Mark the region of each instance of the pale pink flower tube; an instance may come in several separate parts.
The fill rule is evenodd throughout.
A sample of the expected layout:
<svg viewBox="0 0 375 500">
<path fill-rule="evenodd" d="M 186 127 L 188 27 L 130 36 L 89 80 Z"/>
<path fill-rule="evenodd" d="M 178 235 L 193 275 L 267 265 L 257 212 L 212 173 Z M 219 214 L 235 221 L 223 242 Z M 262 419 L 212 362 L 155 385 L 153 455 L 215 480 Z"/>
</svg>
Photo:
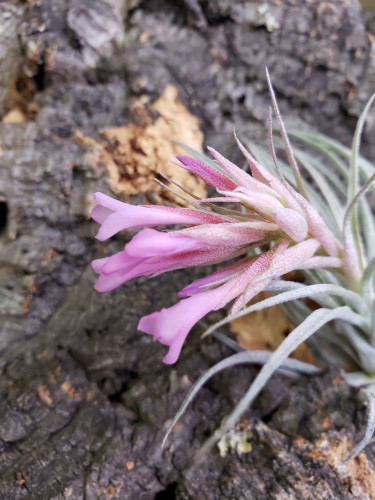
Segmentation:
<svg viewBox="0 0 375 500">
<path fill-rule="evenodd" d="M 173 225 L 180 224 L 184 225 L 211 224 L 222 222 L 233 222 L 232 218 L 208 212 L 190 209 L 158 206 L 135 206 L 118 201 L 103 193 L 97 192 L 92 197 L 98 203 L 92 210 L 90 216 L 101 225 L 96 237 L 101 241 L 105 240 L 122 230 L 130 228 L 149 227 L 160 225 Z"/>
<path fill-rule="evenodd" d="M 163 361 L 168 364 L 172 364 L 176 362 L 178 358 L 183 344 L 192 327 L 209 312 L 216 309 L 218 302 L 221 297 L 225 293 L 224 289 L 219 288 L 197 295 L 192 296 L 179 302 L 170 308 L 155 312 L 143 317 L 138 324 L 138 329 L 153 336 L 154 340 L 163 344 L 169 346 L 169 350 Z"/>
</svg>

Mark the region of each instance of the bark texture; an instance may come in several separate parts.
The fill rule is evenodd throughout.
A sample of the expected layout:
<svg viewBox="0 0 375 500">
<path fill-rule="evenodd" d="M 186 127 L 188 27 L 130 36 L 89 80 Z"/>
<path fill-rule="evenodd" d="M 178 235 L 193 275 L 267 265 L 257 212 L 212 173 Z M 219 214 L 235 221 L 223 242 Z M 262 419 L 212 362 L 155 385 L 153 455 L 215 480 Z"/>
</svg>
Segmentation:
<svg viewBox="0 0 375 500">
<path fill-rule="evenodd" d="M 93 290 L 94 277 L 89 265 L 91 259 L 119 249 L 131 234 L 120 235 L 105 245 L 94 242 L 95 225 L 87 219 L 94 190 L 125 192 L 123 186 L 133 181 L 128 166 L 117 159 L 118 171 L 115 181 L 102 152 L 118 151 L 119 144 L 100 131 L 136 121 L 137 133 L 158 120 L 159 113 L 148 109 L 170 83 L 176 88 L 183 104 L 200 119 L 205 142 L 227 153 L 233 150 L 232 127 L 254 140 L 262 130 L 269 103 L 264 70 L 268 65 L 286 122 L 319 129 L 347 143 L 364 104 L 375 87 L 374 37 L 367 34 L 358 3 L 353 0 L 326 1 L 164 0 L 50 0 L 2 1 L 0 7 L 0 340 L 2 375 L 0 381 L 0 498 L 97 499 L 290 499 L 294 498 L 351 499 L 375 498 L 374 453 L 372 445 L 356 460 L 342 466 L 340 462 L 363 431 L 363 408 L 336 372 L 296 381 L 274 377 L 236 432 L 245 433 L 252 451 L 242 455 L 231 449 L 223 458 L 214 450 L 198 468 L 192 468 L 192 455 L 243 393 L 256 373 L 256 368 L 237 368 L 217 377 L 199 395 L 163 451 L 159 446 L 169 421 L 195 378 L 228 352 L 211 340 L 201 342 L 198 332 L 191 334 L 178 364 L 172 367 L 162 365 L 163 348 L 135 330 L 139 319 L 144 314 L 173 304 L 178 291 L 197 271 L 176 272 L 153 280 L 139 279 L 102 296 Z M 134 201 L 154 201 L 152 188 L 128 197 Z M 375 157 L 375 145 L 369 141 L 364 145 L 369 156 Z M 365 139 L 375 132 L 375 122 L 370 117 Z"/>
</svg>

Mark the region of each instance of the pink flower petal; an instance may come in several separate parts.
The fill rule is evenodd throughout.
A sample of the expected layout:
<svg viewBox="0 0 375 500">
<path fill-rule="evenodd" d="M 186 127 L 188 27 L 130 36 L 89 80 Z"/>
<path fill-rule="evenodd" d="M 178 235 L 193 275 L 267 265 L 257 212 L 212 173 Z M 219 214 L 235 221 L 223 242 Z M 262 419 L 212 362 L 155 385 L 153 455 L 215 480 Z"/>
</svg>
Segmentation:
<svg viewBox="0 0 375 500">
<path fill-rule="evenodd" d="M 90 214 L 90 217 L 96 222 L 100 224 L 102 224 L 110 215 L 114 213 L 113 211 L 101 205 L 96 205 L 92 210 Z"/>
<path fill-rule="evenodd" d="M 112 212 L 104 218 L 101 222 L 101 226 L 96 236 L 99 241 L 103 241 L 109 238 L 114 235 L 120 231 L 133 226 L 129 225 L 128 218 L 125 213 L 117 212 Z M 95 209 L 99 209 L 103 207 L 98 206 L 93 209 L 91 216 L 95 221 L 100 222 L 93 217 Z"/>
<path fill-rule="evenodd" d="M 198 176 L 208 184 L 216 189 L 220 189 L 231 190 L 235 189 L 236 185 L 233 181 L 224 175 L 214 168 L 208 165 L 193 158 L 187 156 L 181 155 L 176 155 L 176 158 L 180 161 L 182 165 L 177 165 L 183 168 Z"/>
<path fill-rule="evenodd" d="M 106 258 L 97 259 L 92 261 L 91 264 L 93 270 L 97 273 L 101 273 L 102 271 L 103 266 L 107 263 L 110 258 L 111 257 L 104 257 Z"/>
<path fill-rule="evenodd" d="M 126 280 L 142 275 L 146 275 L 151 274 L 169 269 L 172 263 L 176 263 L 176 258 L 171 260 L 171 257 L 177 256 L 177 262 L 182 259 L 184 267 L 187 265 L 186 259 L 192 251 L 200 249 L 205 246 L 203 243 L 187 237 L 181 237 L 177 234 L 171 233 L 163 233 L 150 229 L 145 229 L 133 237 L 133 239 L 125 246 L 124 250 L 106 259 L 106 262 L 101 266 L 100 271 L 102 274 L 107 275 L 120 272 L 125 278 L 125 273 L 128 273 Z"/>
<path fill-rule="evenodd" d="M 248 252 L 253 247 L 241 247 L 237 249 L 234 249 L 230 247 L 222 247 L 218 246 L 218 248 L 212 247 L 200 250 L 178 254 L 174 256 L 164 257 L 159 260 L 158 263 L 160 270 L 153 270 L 153 276 L 160 274 L 167 271 L 179 269 L 187 267 L 192 267 L 216 264 L 238 257 Z"/>
<path fill-rule="evenodd" d="M 142 318 L 137 326 L 139 330 L 148 334 L 152 335 L 154 339 L 165 345 L 169 346 L 169 351 L 162 361 L 167 364 L 172 364 L 176 362 L 178 358 L 183 344 L 192 327 L 203 317 L 212 310 L 216 309 L 218 300 L 225 291 L 221 288 L 195 295 L 179 302 L 170 308 L 155 312 Z"/>
<path fill-rule="evenodd" d="M 246 249 L 234 251 L 225 247 L 214 249 L 206 249 L 195 251 L 179 253 L 174 255 L 147 257 L 143 259 L 128 255 L 125 250 L 109 258 L 108 262 L 102 267 L 102 274 L 108 276 L 112 274 L 121 274 L 123 280 L 120 284 L 137 277 L 151 275 L 155 276 L 168 271 L 195 266 L 216 264 L 228 259 L 236 257 L 247 251 Z"/>
<path fill-rule="evenodd" d="M 156 275 L 168 271 L 186 267 L 215 264 L 231 258 L 235 258 L 249 250 L 249 232 L 245 240 L 246 246 L 241 247 L 241 241 L 228 242 L 224 245 L 208 245 L 203 241 L 179 235 L 181 231 L 174 233 L 161 233 L 151 229 L 145 229 L 139 233 L 125 246 L 124 250 L 112 256 L 92 262 L 94 270 L 102 275 L 96 283 L 96 290 L 101 291 L 106 291 L 120 285 L 133 278 L 144 275 Z"/>
<path fill-rule="evenodd" d="M 101 241 L 107 239 L 120 231 L 128 228 L 147 227 L 158 225 L 180 224 L 187 225 L 192 225 L 206 223 L 213 224 L 223 222 L 230 222 L 235 220 L 229 217 L 205 211 L 180 208 L 152 206 L 135 206 L 113 200 L 109 197 L 101 193 L 97 193 L 93 196 L 99 201 L 100 199 L 106 206 L 99 204 L 94 207 L 91 213 L 91 217 L 101 225 L 96 237 Z M 118 210 L 111 210 L 115 208 Z"/>
<path fill-rule="evenodd" d="M 120 211 L 122 211 L 125 207 L 126 209 L 127 204 L 118 200 L 115 199 L 105 194 L 100 192 L 97 192 L 93 194 L 93 199 L 100 205 L 108 209 L 113 212 Z"/>
<path fill-rule="evenodd" d="M 117 253 L 108 258 L 107 262 L 102 266 L 100 273 L 108 276 L 109 275 L 115 273 L 121 272 L 123 274 L 129 271 L 133 271 L 139 264 L 145 261 L 144 257 L 130 255 L 126 250 L 126 245 L 124 250 Z"/>
<path fill-rule="evenodd" d="M 127 281 L 128 281 L 126 273 L 117 272 L 119 273 L 114 273 L 107 275 L 101 274 L 94 284 L 94 288 L 99 292 L 105 292 L 110 291 L 118 287 Z"/>
<path fill-rule="evenodd" d="M 173 232 L 161 232 L 151 229 L 144 229 L 134 236 L 130 242 L 126 246 L 126 251 L 128 255 L 145 258 L 155 256 L 165 256 L 197 249 L 203 247 L 202 242 L 192 238 L 187 237 L 182 234 L 184 230 Z"/>
</svg>

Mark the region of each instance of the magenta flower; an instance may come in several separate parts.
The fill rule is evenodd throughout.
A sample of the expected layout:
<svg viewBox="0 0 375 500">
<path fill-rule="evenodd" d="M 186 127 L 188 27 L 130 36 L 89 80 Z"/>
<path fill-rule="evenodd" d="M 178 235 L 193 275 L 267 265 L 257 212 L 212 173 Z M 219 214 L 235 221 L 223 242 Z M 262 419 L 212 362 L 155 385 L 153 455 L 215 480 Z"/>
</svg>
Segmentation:
<svg viewBox="0 0 375 500">
<path fill-rule="evenodd" d="M 218 196 L 202 201 L 202 209 L 175 208 L 160 206 L 133 206 L 113 199 L 101 193 L 93 194 L 97 203 L 90 216 L 101 225 L 97 236 L 98 240 L 104 240 L 126 228 L 144 228 L 127 243 L 122 251 L 112 256 L 93 261 L 92 268 L 100 275 L 95 285 L 96 289 L 101 292 L 112 290 L 126 281 L 142 275 L 154 276 L 164 272 L 187 267 L 215 264 L 234 259 L 238 260 L 216 272 L 185 287 L 178 295 L 183 299 L 172 307 L 147 315 L 140 320 L 138 328 L 170 348 L 163 362 L 170 364 L 177 360 L 186 337 L 193 326 L 204 316 L 211 311 L 220 309 L 234 299 L 231 312 L 237 312 L 275 278 L 295 269 L 304 269 L 320 267 L 341 267 L 341 246 L 312 205 L 283 180 L 273 176 L 253 159 L 249 152 L 237 141 L 252 170 L 252 177 L 210 147 L 210 151 L 218 164 L 216 168 L 189 157 L 178 155 L 179 166 L 199 176 L 208 184 L 216 189 Z M 150 228 L 155 225 L 186 225 L 184 229 L 161 232 Z M 258 255 L 248 255 L 256 248 L 264 248 L 266 244 L 270 249 Z M 231 203 L 231 209 L 219 208 L 215 203 Z"/>
</svg>

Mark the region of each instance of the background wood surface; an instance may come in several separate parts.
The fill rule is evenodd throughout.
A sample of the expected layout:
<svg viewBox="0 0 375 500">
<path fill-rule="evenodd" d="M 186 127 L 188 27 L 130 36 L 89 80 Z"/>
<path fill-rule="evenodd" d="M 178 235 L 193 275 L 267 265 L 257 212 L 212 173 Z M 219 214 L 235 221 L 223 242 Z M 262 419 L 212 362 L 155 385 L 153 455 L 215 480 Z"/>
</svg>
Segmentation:
<svg viewBox="0 0 375 500">
<path fill-rule="evenodd" d="M 88 217 L 92 193 L 99 189 L 135 203 L 156 202 L 164 195 L 150 183 L 142 155 L 162 171 L 171 147 L 154 130 L 184 134 L 188 130 L 194 141 L 200 142 L 197 117 L 206 143 L 238 160 L 231 133 L 234 125 L 239 133 L 255 141 L 263 136 L 269 101 L 265 80 L 265 65 L 270 71 L 286 123 L 324 132 L 348 144 L 359 114 L 375 86 L 375 48 L 372 16 L 367 17 L 367 27 L 356 0 L 318 1 L 142 0 L 50 0 L 4 1 L 0 3 L 0 358 L 2 374 L 0 381 L 0 498 L 5 499 L 271 499 L 375 499 L 374 447 L 370 445 L 356 460 L 341 466 L 341 460 L 364 430 L 364 409 L 336 371 L 300 381 L 274 376 L 241 425 L 250 435 L 251 452 L 240 456 L 233 452 L 222 458 L 215 449 L 198 469 L 193 469 L 191 456 L 230 410 L 256 374 L 257 368 L 235 368 L 217 377 L 203 389 L 163 450 L 159 447 L 166 427 L 194 380 L 228 352 L 211 339 L 201 342 L 198 329 L 190 335 L 177 365 L 170 367 L 160 363 L 165 349 L 135 330 L 140 316 L 175 303 L 177 290 L 204 271 L 198 270 L 176 272 L 151 280 L 140 278 L 102 296 L 92 289 L 95 277 L 88 263 L 94 258 L 118 251 L 133 234 L 130 230 L 105 244 L 95 241 L 96 226 Z M 370 159 L 375 157 L 375 121 L 373 112 L 366 128 L 364 150 Z M 162 110 L 152 107 L 169 85 L 172 92 Z M 173 119 L 181 113 L 186 118 L 179 126 Z"/>
</svg>

